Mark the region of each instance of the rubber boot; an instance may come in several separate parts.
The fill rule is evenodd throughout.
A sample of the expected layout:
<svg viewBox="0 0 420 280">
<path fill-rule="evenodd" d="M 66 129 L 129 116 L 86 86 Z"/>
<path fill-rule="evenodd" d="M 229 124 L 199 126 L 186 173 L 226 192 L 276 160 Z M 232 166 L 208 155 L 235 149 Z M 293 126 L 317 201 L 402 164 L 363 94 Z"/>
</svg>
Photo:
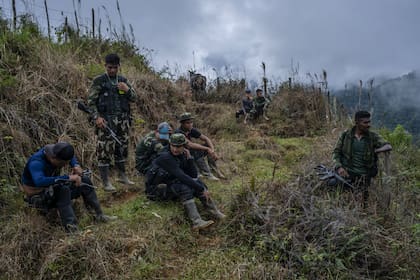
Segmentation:
<svg viewBox="0 0 420 280">
<path fill-rule="evenodd" d="M 125 171 L 125 163 L 123 162 L 119 162 L 115 164 L 118 170 L 119 176 L 120 177 L 116 180 L 124 184 L 129 185 L 134 185 L 135 183 L 128 179 L 128 178 Z"/>
<path fill-rule="evenodd" d="M 226 178 L 223 174 L 219 169 L 216 164 L 216 161 L 210 157 L 208 157 L 208 164 L 211 170 L 220 178 L 224 179 Z"/>
<path fill-rule="evenodd" d="M 204 197 L 200 197 L 200 200 L 207 211 L 215 218 L 219 220 L 226 218 L 226 215 L 221 212 L 216 205 L 212 199 L 207 199 Z"/>
<path fill-rule="evenodd" d="M 184 201 L 183 204 L 187 213 L 188 216 L 192 222 L 192 229 L 194 230 L 198 230 L 203 229 L 208 227 L 214 223 L 212 220 L 206 221 L 202 219 L 197 209 L 194 199 L 189 199 L 191 200 Z"/>
<path fill-rule="evenodd" d="M 82 196 L 86 207 L 89 211 L 91 208 L 94 212 L 94 217 L 95 221 L 106 223 L 106 222 L 117 219 L 117 216 L 110 216 L 103 214 L 100 204 L 95 191 L 91 189 L 89 189 L 82 192 Z"/>
<path fill-rule="evenodd" d="M 68 205 L 59 207 L 58 208 L 58 209 L 62 224 L 64 228 L 67 233 L 75 233 L 79 232 L 79 231 L 75 214 L 71 204 Z"/>
<path fill-rule="evenodd" d="M 102 180 L 104 188 L 105 191 L 110 192 L 115 192 L 116 190 L 116 189 L 111 183 L 109 180 L 109 166 L 99 166 L 100 176 Z"/>
<path fill-rule="evenodd" d="M 204 157 L 202 157 L 197 159 L 196 158 L 195 162 L 200 173 L 201 174 L 211 180 L 216 180 L 214 181 L 220 180 L 212 174 L 208 165 Z"/>
</svg>

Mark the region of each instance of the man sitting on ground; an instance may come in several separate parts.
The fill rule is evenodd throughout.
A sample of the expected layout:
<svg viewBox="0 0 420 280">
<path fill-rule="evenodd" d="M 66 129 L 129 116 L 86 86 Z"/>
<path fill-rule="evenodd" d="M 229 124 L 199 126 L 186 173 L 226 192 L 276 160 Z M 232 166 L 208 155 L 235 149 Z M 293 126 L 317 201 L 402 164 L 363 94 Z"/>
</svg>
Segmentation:
<svg viewBox="0 0 420 280">
<path fill-rule="evenodd" d="M 211 180 L 220 180 L 211 173 L 210 167 L 216 172 L 219 177 L 224 178 L 223 174 L 219 170 L 216 165 L 216 160 L 219 158 L 215 152 L 214 146 L 211 140 L 207 136 L 203 134 L 197 129 L 193 127 L 193 121 L 194 117 L 190 113 L 186 112 L 179 117 L 180 127 L 174 131 L 176 133 L 180 133 L 184 134 L 187 139 L 187 147 L 190 151 L 198 168 L 200 173 L 204 176 Z M 194 139 L 198 139 L 204 142 L 204 144 L 195 143 L 191 140 Z M 205 157 L 207 157 L 208 163 L 206 162 Z"/>
<path fill-rule="evenodd" d="M 216 206 L 214 202 L 210 197 L 210 193 L 204 183 L 197 178 L 198 173 L 195 167 L 193 158 L 185 146 L 188 143 L 186 137 L 180 133 L 171 134 L 169 142 L 170 144 L 169 150 L 162 153 L 154 160 L 152 168 L 147 172 L 146 193 L 147 197 L 152 200 L 162 200 L 164 201 L 176 199 L 180 199 L 184 206 L 189 218 L 192 222 L 192 226 L 193 230 L 197 230 L 205 228 L 214 223 L 212 220 L 206 221 L 202 219 L 195 204 L 194 197 L 199 198 L 205 208 L 217 219 L 223 219 L 225 216 Z"/>
<path fill-rule="evenodd" d="M 168 146 L 168 142 L 171 131 L 172 133 L 172 129 L 167 122 L 163 122 L 158 125 L 157 130 L 149 132 L 139 143 L 136 148 L 136 164 L 135 169 L 141 174 L 145 175 L 150 168 L 153 160 L 157 157 L 159 153 L 165 150 Z"/>
<path fill-rule="evenodd" d="M 30 157 L 25 166 L 22 177 L 22 188 L 26 196 L 26 201 L 31 205 L 37 208 L 47 210 L 53 208 L 57 208 L 63 225 L 67 232 L 73 232 L 78 230 L 76 217 L 73 209 L 71 200 L 82 196 L 86 207 L 92 209 L 95 213 L 95 219 L 102 222 L 106 222 L 111 219 L 115 219 L 117 217 L 104 215 L 101 208 L 93 185 L 89 177 L 83 175 L 82 170 L 74 154 L 74 150 L 73 146 L 66 142 L 57 142 L 59 143 L 46 145 Z M 73 172 L 69 175 L 60 175 L 61 168 L 67 165 L 70 164 Z"/>
<path fill-rule="evenodd" d="M 254 104 L 253 103 L 253 98 L 251 92 L 251 90 L 247 89 L 245 92 L 245 96 L 242 100 L 242 108 L 238 111 L 237 111 L 235 115 L 236 119 L 239 119 L 240 116 L 243 115 L 245 116 L 244 121 L 245 125 L 247 122 L 247 117 L 253 108 Z"/>
</svg>

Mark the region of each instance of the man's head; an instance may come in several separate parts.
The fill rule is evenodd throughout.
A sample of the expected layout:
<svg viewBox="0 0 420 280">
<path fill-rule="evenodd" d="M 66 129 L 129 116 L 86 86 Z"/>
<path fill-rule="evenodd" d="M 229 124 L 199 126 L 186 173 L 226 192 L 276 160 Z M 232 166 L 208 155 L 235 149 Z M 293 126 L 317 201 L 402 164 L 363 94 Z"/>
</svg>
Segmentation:
<svg viewBox="0 0 420 280">
<path fill-rule="evenodd" d="M 256 92 L 257 96 L 261 96 L 263 92 L 261 89 L 257 89 Z"/>
<path fill-rule="evenodd" d="M 118 55 L 113 53 L 112 54 L 108 54 L 105 58 L 105 65 L 107 73 L 110 77 L 113 77 L 117 75 L 119 69 L 120 63 L 120 59 Z"/>
<path fill-rule="evenodd" d="M 191 130 L 193 126 L 193 120 L 194 118 L 191 113 L 187 112 L 184 112 L 179 118 L 180 124 L 181 122 L 181 127 L 185 130 Z"/>
<path fill-rule="evenodd" d="M 58 167 L 62 167 L 68 163 L 74 156 L 74 149 L 72 145 L 66 142 L 59 142 L 55 144 L 50 144 L 45 146 L 45 153 L 49 160 L 54 166 Z"/>
<path fill-rule="evenodd" d="M 246 96 L 250 96 L 251 94 L 251 90 L 250 89 L 246 89 L 245 92 Z"/>
<path fill-rule="evenodd" d="M 167 122 L 163 122 L 159 124 L 156 131 L 158 135 L 158 139 L 166 141 L 169 140 L 169 137 L 172 131 L 171 127 L 170 126 Z"/>
<path fill-rule="evenodd" d="M 171 135 L 169 139 L 171 153 L 176 156 L 177 156 L 183 153 L 184 151 L 184 145 L 188 144 L 187 143 L 187 141 L 185 135 L 181 133 L 176 133 L 172 135 Z"/>
<path fill-rule="evenodd" d="M 365 133 L 369 131 L 371 121 L 370 119 L 371 115 L 369 112 L 365 111 L 359 111 L 355 113 L 355 121 L 356 127 L 360 132 Z"/>
</svg>

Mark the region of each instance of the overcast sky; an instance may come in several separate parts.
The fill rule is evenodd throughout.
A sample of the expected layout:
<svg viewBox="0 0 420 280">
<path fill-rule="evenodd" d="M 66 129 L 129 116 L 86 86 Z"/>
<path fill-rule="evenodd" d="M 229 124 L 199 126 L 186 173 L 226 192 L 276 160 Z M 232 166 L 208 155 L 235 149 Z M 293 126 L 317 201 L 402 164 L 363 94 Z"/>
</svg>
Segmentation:
<svg viewBox="0 0 420 280">
<path fill-rule="evenodd" d="M 418 34 L 420 26 L 420 1 L 415 0 L 255 0 L 196 0 L 119 0 L 125 26 L 133 25 L 137 46 L 154 50 L 150 55 L 152 65 L 158 70 L 166 65 L 181 74 L 194 67 L 211 78 L 215 78 L 216 72 L 223 74 L 225 65 L 235 77 L 243 77 L 260 81 L 262 74 L 261 61 L 266 62 L 268 78 L 284 81 L 289 77 L 292 67 L 299 70 L 300 80 L 306 80 L 306 73 L 321 73 L 323 68 L 327 71 L 329 84 L 336 87 L 343 87 L 346 82 L 366 81 L 375 76 L 382 75 L 394 77 L 420 68 L 420 38 Z M 106 12 L 101 6 L 105 6 L 114 25 L 120 25 L 117 9 L 116 1 L 82 0 L 80 9 L 77 0 L 47 0 L 50 11 L 52 26 L 56 26 L 64 21 L 60 10 L 74 23 L 74 6 L 80 15 L 82 24 L 90 24 L 91 8 L 94 8 L 102 19 L 102 30 L 106 27 Z M 45 31 L 43 0 L 16 0 L 19 14 L 28 11 L 36 14 Z M 10 0 L 0 0 L 5 14 L 11 15 Z"/>
</svg>

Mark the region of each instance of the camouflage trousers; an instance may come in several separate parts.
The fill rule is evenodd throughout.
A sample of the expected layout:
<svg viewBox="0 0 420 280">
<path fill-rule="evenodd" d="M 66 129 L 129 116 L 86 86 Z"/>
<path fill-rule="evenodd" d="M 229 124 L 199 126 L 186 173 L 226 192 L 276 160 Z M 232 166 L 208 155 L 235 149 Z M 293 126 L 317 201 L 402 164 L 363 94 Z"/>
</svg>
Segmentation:
<svg viewBox="0 0 420 280">
<path fill-rule="evenodd" d="M 96 149 L 98 161 L 98 166 L 108 166 L 112 163 L 113 159 L 115 163 L 121 162 L 125 162 L 127 158 L 128 154 L 129 129 L 130 125 L 128 117 L 113 116 L 107 118 L 107 124 L 114 132 L 122 145 L 118 144 L 111 136 L 108 130 L 96 128 L 97 140 L 97 145 Z"/>
</svg>

